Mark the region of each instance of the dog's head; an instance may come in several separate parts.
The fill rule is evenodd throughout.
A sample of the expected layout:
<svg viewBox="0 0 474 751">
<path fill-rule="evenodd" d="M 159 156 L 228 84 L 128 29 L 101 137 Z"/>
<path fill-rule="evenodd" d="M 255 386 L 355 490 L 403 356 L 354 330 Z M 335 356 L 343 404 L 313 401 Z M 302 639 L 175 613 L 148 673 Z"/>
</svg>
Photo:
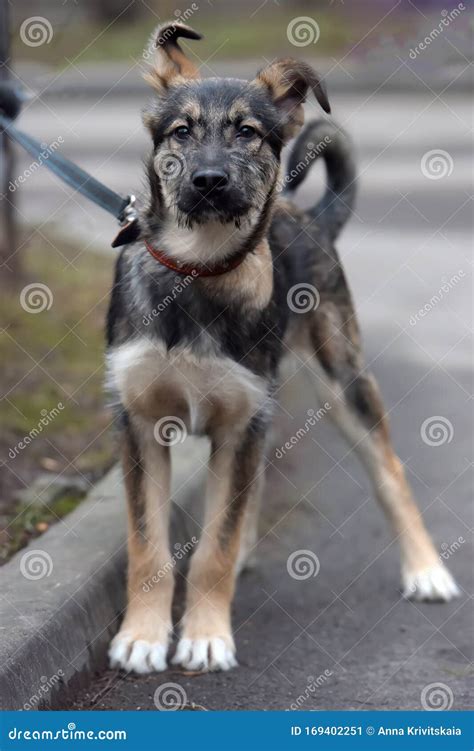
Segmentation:
<svg viewBox="0 0 474 751">
<path fill-rule="evenodd" d="M 329 113 L 329 105 L 324 88 L 318 76 L 309 65 L 290 59 L 275 62 L 260 72 L 252 82 L 235 79 L 200 79 L 198 68 L 184 55 L 177 38 L 200 39 L 200 35 L 184 24 L 173 22 L 157 29 L 154 43 L 156 50 L 154 65 L 147 78 L 157 93 L 144 118 L 153 140 L 153 154 L 149 170 L 152 196 L 163 210 L 173 212 L 178 223 L 188 226 L 214 221 L 240 223 L 246 215 L 261 211 L 276 189 L 282 146 L 297 133 L 303 123 L 303 105 L 308 91 L 312 90 L 325 111 Z"/>
</svg>

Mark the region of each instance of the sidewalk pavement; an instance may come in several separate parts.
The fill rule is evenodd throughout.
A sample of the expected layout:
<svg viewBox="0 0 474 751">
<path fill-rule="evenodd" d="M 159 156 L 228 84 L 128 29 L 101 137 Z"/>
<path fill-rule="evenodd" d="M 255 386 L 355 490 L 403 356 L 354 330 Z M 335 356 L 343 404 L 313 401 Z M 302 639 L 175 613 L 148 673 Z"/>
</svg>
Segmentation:
<svg viewBox="0 0 474 751">
<path fill-rule="evenodd" d="M 468 684 L 472 674 L 472 601 L 472 552 L 469 541 L 471 480 L 466 466 L 470 450 L 470 425 L 448 376 L 407 359 L 395 344 L 374 367 L 392 414 L 395 440 L 436 543 L 463 590 L 463 597 L 448 604 L 419 604 L 402 599 L 399 589 L 398 555 L 380 509 L 376 507 L 364 473 L 325 417 L 282 458 L 276 458 L 275 448 L 284 444 L 306 421 L 308 408 L 315 407 L 308 381 L 298 376 L 285 391 L 270 454 L 257 566 L 240 577 L 234 611 L 234 623 L 240 668 L 226 673 L 190 675 L 176 669 L 143 677 L 104 670 L 71 706 L 77 709 L 156 709 L 156 697 L 171 683 L 185 706 L 210 709 L 421 709 L 423 691 L 438 683 L 454 709 L 466 709 L 470 704 Z M 439 394 L 443 394 L 442 412 L 454 418 L 456 440 L 439 447 L 427 446 L 420 437 L 420 425 L 439 403 Z M 288 557 L 296 551 L 312 551 L 321 564 L 317 576 L 297 580 L 288 574 Z M 370 338 L 369 357 L 387 346 L 383 335 Z M 462 388 L 469 385 L 469 371 L 464 369 L 456 376 Z"/>
</svg>

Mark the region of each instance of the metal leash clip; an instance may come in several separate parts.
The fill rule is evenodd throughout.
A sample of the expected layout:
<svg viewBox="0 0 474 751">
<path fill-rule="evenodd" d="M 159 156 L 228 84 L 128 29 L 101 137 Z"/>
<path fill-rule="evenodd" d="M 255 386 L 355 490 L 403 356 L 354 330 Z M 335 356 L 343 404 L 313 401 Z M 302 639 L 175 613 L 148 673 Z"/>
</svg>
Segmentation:
<svg viewBox="0 0 474 751">
<path fill-rule="evenodd" d="M 112 243 L 112 247 L 118 247 L 136 241 L 140 235 L 140 229 L 138 221 L 139 217 L 139 213 L 136 204 L 136 197 L 133 193 L 126 197 L 126 203 L 118 216 L 118 220 L 121 228 Z"/>
<path fill-rule="evenodd" d="M 119 218 L 119 222 L 120 226 L 124 226 L 138 219 L 138 211 L 136 207 L 136 197 L 134 194 L 130 194 L 126 200 L 128 201 L 122 212 L 121 216 Z"/>
</svg>

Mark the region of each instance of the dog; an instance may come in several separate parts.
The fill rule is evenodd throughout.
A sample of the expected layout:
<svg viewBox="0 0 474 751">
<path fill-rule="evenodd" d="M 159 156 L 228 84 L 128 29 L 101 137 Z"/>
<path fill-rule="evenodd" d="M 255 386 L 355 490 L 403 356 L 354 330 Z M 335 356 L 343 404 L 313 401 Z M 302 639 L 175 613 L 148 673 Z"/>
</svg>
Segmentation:
<svg viewBox="0 0 474 751">
<path fill-rule="evenodd" d="M 400 545 L 403 594 L 419 600 L 449 600 L 460 592 L 430 540 L 390 440 L 388 422 L 375 380 L 365 369 L 354 305 L 334 244 L 354 203 L 355 170 L 348 142 L 329 119 L 303 124 L 306 94 L 312 92 L 324 111 L 330 112 L 326 91 L 318 74 L 308 64 L 287 58 L 269 64 L 251 82 L 230 78 L 200 79 L 198 69 L 185 54 L 177 39 L 197 40 L 202 37 L 188 26 L 174 21 L 156 30 L 156 58 L 148 77 L 155 94 L 143 117 L 154 146 L 147 167 L 148 197 L 140 217 L 141 237 L 126 245 L 118 258 L 107 323 L 107 372 L 120 423 L 123 471 L 128 501 L 128 604 L 124 620 L 109 649 L 110 666 L 140 673 L 166 670 L 172 623 L 171 612 L 174 584 L 168 536 L 170 505 L 170 448 L 155 428 L 170 418 L 188 433 L 206 436 L 211 441 L 204 532 L 190 563 L 185 610 L 173 663 L 191 671 L 228 670 L 237 664 L 231 625 L 231 607 L 237 575 L 256 542 L 258 510 L 263 488 L 264 452 L 281 361 L 288 351 L 302 355 L 314 377 L 315 398 L 332 405 L 328 413 L 361 458 Z M 321 153 L 327 168 L 327 187 L 320 202 L 305 212 L 296 207 L 290 197 Z M 302 314 L 289 304 L 291 292 L 307 284 L 318 291 L 319 303 Z M 280 165 L 283 146 L 296 136 L 286 181 L 280 178 Z M 143 587 L 159 570 L 163 574 L 155 587 Z M 324 149 L 308 152 L 308 143 L 324 144 Z"/>
</svg>

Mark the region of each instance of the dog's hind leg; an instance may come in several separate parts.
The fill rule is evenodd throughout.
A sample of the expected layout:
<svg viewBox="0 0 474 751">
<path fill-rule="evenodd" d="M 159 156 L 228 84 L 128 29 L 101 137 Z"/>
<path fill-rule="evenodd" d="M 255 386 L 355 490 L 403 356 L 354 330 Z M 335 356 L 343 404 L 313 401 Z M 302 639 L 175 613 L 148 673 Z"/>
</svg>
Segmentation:
<svg viewBox="0 0 474 751">
<path fill-rule="evenodd" d="M 123 468 L 128 506 L 128 602 L 126 614 L 119 632 L 112 641 L 109 651 L 110 665 L 139 673 L 165 670 L 169 638 L 172 630 L 171 609 L 174 584 L 172 556 L 169 549 L 168 526 L 170 491 L 170 464 L 169 447 L 161 445 L 154 439 L 150 426 L 142 425 L 139 430 L 127 420 L 123 433 Z"/>
<path fill-rule="evenodd" d="M 258 527 L 260 512 L 261 501 L 264 485 L 264 465 L 262 460 L 261 467 L 257 470 L 257 475 L 249 491 L 243 518 L 238 557 L 236 566 L 237 576 L 245 569 L 251 569 L 255 564 L 255 559 L 256 555 L 255 550 L 258 540 Z"/>
<path fill-rule="evenodd" d="M 309 362 L 319 399 L 330 404 L 329 415 L 359 456 L 370 476 L 377 498 L 390 522 L 401 549 L 401 567 L 403 594 L 407 597 L 420 600 L 449 600 L 459 593 L 457 585 L 442 563 L 425 526 L 406 479 L 404 469 L 391 444 L 388 422 L 375 380 L 365 369 L 363 364 L 357 327 L 351 305 L 343 305 L 323 299 L 318 309 L 310 314 L 308 320 L 311 355 Z"/>
<path fill-rule="evenodd" d="M 257 430 L 249 429 L 236 445 L 225 441 L 214 441 L 210 460 L 205 519 L 203 534 L 197 549 L 192 557 L 187 582 L 186 609 L 182 624 L 182 633 L 173 662 L 191 670 L 226 670 L 236 665 L 235 648 L 231 627 L 231 606 L 234 592 L 242 531 L 247 504 L 261 482 L 263 439 Z"/>
</svg>

